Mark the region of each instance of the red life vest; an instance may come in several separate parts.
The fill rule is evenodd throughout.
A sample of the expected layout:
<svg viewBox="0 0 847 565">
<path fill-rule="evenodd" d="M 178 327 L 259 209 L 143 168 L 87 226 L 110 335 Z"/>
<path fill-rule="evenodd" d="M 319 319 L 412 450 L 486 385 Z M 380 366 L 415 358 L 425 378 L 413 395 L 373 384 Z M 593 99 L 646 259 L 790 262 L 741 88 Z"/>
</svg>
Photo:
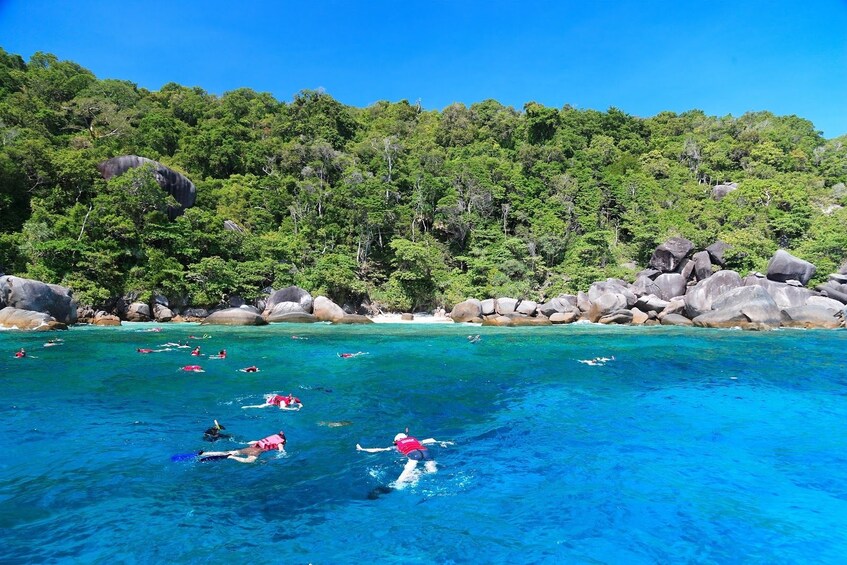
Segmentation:
<svg viewBox="0 0 847 565">
<path fill-rule="evenodd" d="M 267 403 L 273 405 L 278 406 L 283 405 L 287 407 L 288 406 L 293 403 L 301 403 L 300 399 L 292 396 L 287 396 L 275 395 L 268 398 Z"/>
<path fill-rule="evenodd" d="M 419 450 L 425 451 L 427 449 L 416 438 L 412 437 L 406 437 L 395 442 L 395 445 L 400 453 L 406 456 L 410 453 L 414 451 Z"/>
<path fill-rule="evenodd" d="M 255 446 L 265 451 L 275 450 L 284 445 L 286 440 L 278 434 L 274 434 L 260 440 L 256 442 Z"/>
</svg>

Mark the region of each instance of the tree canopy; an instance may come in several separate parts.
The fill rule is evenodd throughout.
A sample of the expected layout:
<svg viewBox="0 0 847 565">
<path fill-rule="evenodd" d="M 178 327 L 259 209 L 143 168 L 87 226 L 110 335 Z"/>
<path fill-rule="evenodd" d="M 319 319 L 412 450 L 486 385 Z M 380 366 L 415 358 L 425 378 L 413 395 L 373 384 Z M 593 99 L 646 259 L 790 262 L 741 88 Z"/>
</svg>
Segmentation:
<svg viewBox="0 0 847 565">
<path fill-rule="evenodd" d="M 393 310 L 448 306 L 465 298 L 504 295 L 542 300 L 610 276 L 632 279 L 656 246 L 670 236 L 683 235 L 702 248 L 719 239 L 731 244 L 728 268 L 761 270 L 779 246 L 817 264 L 822 277 L 847 259 L 847 136 L 826 141 L 809 120 L 762 111 L 723 117 L 708 116 L 698 110 L 639 118 L 612 107 L 606 111 L 551 108 L 529 101 L 520 111 L 491 100 L 430 111 L 405 101 L 380 101 L 364 109 L 347 106 L 321 91 L 302 91 L 286 102 L 245 87 L 219 96 L 171 83 L 154 93 L 122 80 L 100 80 L 80 65 L 38 52 L 28 61 L 0 49 L 0 270 L 73 287 L 83 304 L 101 305 L 128 292 L 165 294 L 174 304 L 213 306 L 232 294 L 252 300 L 270 287 L 298 284 L 342 303 L 365 301 Z M 166 213 L 171 202 L 145 166 L 106 181 L 99 176 L 96 163 L 129 153 L 153 159 L 187 176 L 197 185 L 197 204 L 171 222 Z M 734 182 L 738 187 L 720 199 L 713 187 Z"/>
</svg>

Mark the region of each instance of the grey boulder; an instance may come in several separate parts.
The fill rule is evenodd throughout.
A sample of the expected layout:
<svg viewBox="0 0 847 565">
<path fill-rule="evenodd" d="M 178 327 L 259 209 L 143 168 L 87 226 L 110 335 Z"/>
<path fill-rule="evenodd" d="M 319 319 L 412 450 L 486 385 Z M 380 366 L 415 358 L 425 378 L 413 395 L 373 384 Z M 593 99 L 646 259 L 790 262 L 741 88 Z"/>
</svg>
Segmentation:
<svg viewBox="0 0 847 565">
<path fill-rule="evenodd" d="M 816 267 L 811 263 L 796 257 L 784 250 L 780 248 L 769 261 L 767 269 L 767 279 L 783 282 L 793 279 L 798 280 L 804 285 L 813 277 L 816 271 Z"/>
<path fill-rule="evenodd" d="M 45 283 L 40 281 L 8 275 L 0 276 L 0 306 L 7 306 L 19 309 L 45 313 L 65 324 L 74 324 L 77 320 L 77 305 L 73 299 L 71 290 L 63 286 Z"/>
<path fill-rule="evenodd" d="M 648 264 L 649 267 L 656 269 L 662 272 L 674 272 L 678 267 L 684 258 L 687 257 L 694 247 L 692 242 L 682 237 L 673 237 L 657 247 L 654 251 Z"/>
</svg>

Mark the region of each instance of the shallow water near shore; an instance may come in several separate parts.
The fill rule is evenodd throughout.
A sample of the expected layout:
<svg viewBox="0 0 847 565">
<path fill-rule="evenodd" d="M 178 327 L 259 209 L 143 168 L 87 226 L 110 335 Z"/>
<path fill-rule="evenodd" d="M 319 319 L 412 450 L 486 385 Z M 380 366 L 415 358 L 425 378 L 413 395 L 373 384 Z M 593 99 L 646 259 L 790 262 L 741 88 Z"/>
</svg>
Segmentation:
<svg viewBox="0 0 847 565">
<path fill-rule="evenodd" d="M 6 455 L 0 462 L 0 561 L 7 563 L 84 562 L 172 563 L 249 562 L 258 563 L 499 563 L 840 562 L 847 553 L 847 377 L 844 366 L 847 331 L 779 331 L 762 333 L 657 327 L 647 328 L 582 325 L 541 328 L 472 328 L 455 325 L 276 325 L 257 329 L 126 323 L 122 328 L 77 327 L 52 335 L 0 331 L 0 430 Z M 385 447 L 407 426 L 411 435 L 454 441 L 454 446 L 431 448 L 440 468 L 404 490 L 378 493 L 398 476 L 404 463 L 395 453 L 358 453 L 354 446 Z M 172 462 L 171 455 L 232 448 L 284 429 L 290 442 L 286 456 L 264 455 L 257 464 Z M 240 407 L 260 403 L 269 392 L 294 393 L 306 406 L 298 412 Z M 141 355 L 135 350 L 181 341 L 200 346 L 204 357 L 192 358 L 188 347 Z M 204 443 L 202 435 L 218 419 L 235 440 Z M 203 366 L 203 374 L 179 371 L 191 363 Z M 614 356 L 613 360 L 592 365 L 579 361 Z M 225 347 L 227 359 L 205 358 Z M 62 338 L 60 346 L 42 347 L 49 338 Z M 27 348 L 27 359 L 12 357 L 19 347 Z M 339 352 L 367 352 L 345 360 Z M 478 343 L 469 343 L 468 333 L 481 334 Z M 259 373 L 238 372 L 251 364 Z"/>
</svg>

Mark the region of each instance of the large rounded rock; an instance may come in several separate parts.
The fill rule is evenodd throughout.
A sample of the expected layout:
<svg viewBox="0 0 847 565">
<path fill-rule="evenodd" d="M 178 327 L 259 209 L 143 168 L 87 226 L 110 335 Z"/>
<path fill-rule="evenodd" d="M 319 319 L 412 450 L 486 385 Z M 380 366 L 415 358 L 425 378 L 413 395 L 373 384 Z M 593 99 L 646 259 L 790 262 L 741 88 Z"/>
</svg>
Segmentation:
<svg viewBox="0 0 847 565">
<path fill-rule="evenodd" d="M 549 321 L 553 324 L 567 324 L 575 322 L 579 319 L 579 310 L 573 310 L 573 311 L 558 313 L 559 312 L 554 313 L 549 316 Z"/>
<path fill-rule="evenodd" d="M 265 312 L 270 313 L 277 304 L 285 302 L 291 302 L 299 304 L 303 312 L 312 313 L 313 309 L 313 299 L 309 292 L 297 286 L 290 286 L 272 293 L 265 301 Z"/>
<path fill-rule="evenodd" d="M 0 311 L 0 327 L 7 329 L 29 330 L 38 331 L 60 330 L 67 329 L 67 325 L 58 321 L 53 317 L 46 313 L 21 309 L 7 306 Z"/>
<path fill-rule="evenodd" d="M 481 312 L 482 316 L 486 316 L 493 315 L 496 310 L 496 302 L 494 298 L 490 298 L 481 301 Z"/>
<path fill-rule="evenodd" d="M 269 323 L 310 323 L 319 322 L 318 318 L 311 314 L 301 311 L 287 311 L 289 312 L 273 313 L 262 317 Z"/>
<path fill-rule="evenodd" d="M 652 278 L 646 275 L 639 275 L 631 286 L 631 291 L 638 297 L 646 295 L 657 295 L 661 293 L 661 289 L 656 284 Z"/>
<path fill-rule="evenodd" d="M 127 308 L 125 316 L 125 320 L 132 322 L 146 322 L 151 320 L 151 312 L 148 304 L 141 302 L 132 302 Z"/>
<path fill-rule="evenodd" d="M 506 297 L 502 297 L 495 300 L 495 313 L 499 315 L 509 315 L 515 312 L 518 304 L 518 300 L 513 298 Z"/>
<path fill-rule="evenodd" d="M 217 311 L 212 313 L 203 320 L 200 324 L 207 325 L 251 326 L 265 325 L 267 323 L 259 312 L 254 309 L 248 308 L 229 308 Z"/>
<path fill-rule="evenodd" d="M 661 299 L 655 295 L 649 294 L 640 297 L 636 303 L 636 307 L 644 312 L 648 312 L 653 311 L 658 313 L 664 311 L 667 306 L 668 306 L 669 302 Z"/>
<path fill-rule="evenodd" d="M 767 272 L 767 278 L 771 280 L 782 282 L 786 282 L 790 280 L 799 280 L 804 286 L 813 277 L 816 271 L 816 267 L 810 262 L 795 257 L 783 249 L 779 249 L 774 255 L 768 263 Z"/>
<path fill-rule="evenodd" d="M 551 325 L 551 321 L 547 318 L 542 316 L 534 317 L 528 317 L 514 314 L 512 315 L 505 315 L 493 316 L 483 319 L 482 326 L 502 326 L 507 327 L 534 326 Z"/>
<path fill-rule="evenodd" d="M 767 329 L 779 327 L 782 317 L 780 309 L 765 289 L 759 286 L 744 286 L 727 291 L 713 301 L 712 306 L 713 310 L 700 315 L 693 319 L 695 325 L 703 327 L 730 327 L 739 326 L 745 329 Z"/>
<path fill-rule="evenodd" d="M 743 279 L 744 286 L 760 286 L 766 290 L 774 300 L 778 307 L 782 308 L 797 307 L 806 304 L 807 300 L 815 295 L 813 290 L 767 279 L 749 275 Z"/>
<path fill-rule="evenodd" d="M 655 249 L 649 262 L 648 266 L 663 272 L 675 272 L 683 259 L 687 257 L 694 247 L 693 242 L 681 237 L 673 237 Z"/>
<path fill-rule="evenodd" d="M 657 296 L 661 299 L 667 301 L 675 297 L 684 295 L 686 291 L 686 279 L 685 275 L 676 273 L 666 273 L 658 276 L 653 282 L 658 289 Z"/>
<path fill-rule="evenodd" d="M 699 282 L 694 286 L 689 288 L 685 295 L 685 312 L 688 317 L 692 319 L 712 310 L 712 302 L 726 292 L 742 286 L 742 281 L 740 276 L 737 272 L 729 270 L 723 270 L 715 273 L 707 279 Z"/>
<path fill-rule="evenodd" d="M 522 300 L 516 308 L 516 312 L 527 316 L 531 316 L 535 315 L 538 304 L 534 301 L 530 300 Z"/>
<path fill-rule="evenodd" d="M 829 298 L 840 302 L 843 304 L 847 304 L 847 293 L 835 288 L 831 287 L 825 287 L 820 291 L 822 295 Z"/>
<path fill-rule="evenodd" d="M 787 327 L 812 328 L 822 328 L 831 329 L 839 327 L 841 323 L 840 319 L 836 317 L 832 310 L 819 305 L 807 305 L 782 309 L 782 326 Z"/>
<path fill-rule="evenodd" d="M 97 326 L 122 326 L 121 321 L 119 317 L 101 310 L 96 312 L 92 318 L 91 323 Z"/>
<path fill-rule="evenodd" d="M 844 309 L 844 304 L 831 298 L 823 296 L 810 296 L 804 305 L 817 306 L 830 310 L 834 313 Z"/>
<path fill-rule="evenodd" d="M 716 200 L 720 200 L 724 198 L 728 193 L 735 191 L 738 187 L 738 183 L 731 182 L 715 185 L 712 190 L 711 193 L 712 198 Z"/>
<path fill-rule="evenodd" d="M 614 312 L 627 309 L 628 305 L 626 298 L 622 295 L 617 293 L 600 294 L 596 300 L 592 301 L 591 306 L 586 314 L 587 318 L 592 322 L 596 322 L 601 318 Z"/>
<path fill-rule="evenodd" d="M 637 298 L 630 288 L 630 285 L 621 279 L 610 278 L 605 280 L 592 283 L 589 288 L 588 293 L 588 298 L 590 302 L 594 303 L 598 300 L 600 296 L 610 294 L 618 294 L 625 302 L 625 308 L 633 306 L 636 302 Z"/>
<path fill-rule="evenodd" d="M 598 321 L 602 324 L 630 324 L 633 320 L 633 311 L 626 309 L 621 309 L 602 316 Z"/>
<path fill-rule="evenodd" d="M 6 275 L 0 277 L 0 306 L 7 306 L 19 309 L 45 313 L 65 324 L 74 324 L 77 320 L 77 305 L 73 299 L 71 290 L 60 285 L 48 284 L 35 280 Z"/>
<path fill-rule="evenodd" d="M 572 303 L 566 299 L 561 297 L 556 297 L 545 303 L 538 305 L 537 310 L 539 314 L 549 317 L 557 313 L 578 312 L 577 308 Z"/>
<path fill-rule="evenodd" d="M 453 319 L 453 321 L 459 323 L 475 321 L 479 320 L 481 317 L 481 306 L 480 301 L 473 299 L 469 299 L 455 305 L 449 315 L 449 317 Z"/>
<path fill-rule="evenodd" d="M 721 267 L 725 267 L 725 252 L 731 247 L 723 241 L 717 241 L 706 248 L 712 262 L 713 263 Z"/>
<path fill-rule="evenodd" d="M 339 320 L 345 316 L 345 312 L 341 307 L 325 296 L 319 296 L 314 299 L 313 308 L 313 315 L 320 321 L 328 321 L 332 322 Z"/>
<path fill-rule="evenodd" d="M 185 176 L 153 160 L 133 155 L 124 155 L 99 163 L 97 167 L 104 179 L 108 180 L 116 176 L 122 175 L 129 169 L 146 165 L 152 166 L 156 176 L 156 180 L 160 187 L 173 197 L 178 202 L 180 206 L 168 208 L 168 216 L 172 220 L 186 209 L 194 205 L 196 198 L 196 189 L 194 184 Z"/>
<path fill-rule="evenodd" d="M 279 302 L 270 307 L 267 307 L 262 314 L 263 317 L 270 322 L 272 318 L 279 317 L 288 314 L 311 314 L 305 310 L 299 302 Z"/>
<path fill-rule="evenodd" d="M 697 280 L 704 280 L 710 277 L 713 271 L 712 264 L 709 253 L 706 251 L 702 251 L 695 253 L 692 257 L 692 261 L 694 265 L 694 273 Z"/>
<path fill-rule="evenodd" d="M 692 326 L 693 322 L 689 319 L 679 314 L 667 314 L 660 319 L 661 325 L 674 326 Z"/>
<path fill-rule="evenodd" d="M 172 320 L 174 316 L 173 312 L 166 306 L 165 306 L 156 302 L 153 307 L 153 315 L 154 319 L 158 322 L 168 322 Z"/>
</svg>

